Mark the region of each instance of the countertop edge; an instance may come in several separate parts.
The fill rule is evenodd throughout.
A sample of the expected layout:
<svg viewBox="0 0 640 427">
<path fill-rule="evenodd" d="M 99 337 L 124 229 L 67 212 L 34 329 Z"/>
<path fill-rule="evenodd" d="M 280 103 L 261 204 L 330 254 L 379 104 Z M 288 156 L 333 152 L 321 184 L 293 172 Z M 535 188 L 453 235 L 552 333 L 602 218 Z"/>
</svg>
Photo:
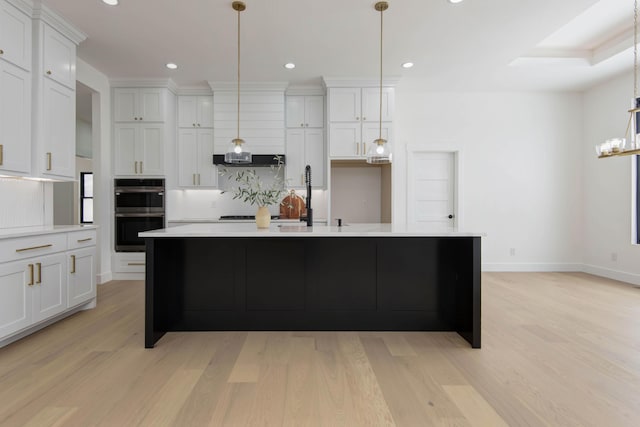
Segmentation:
<svg viewBox="0 0 640 427">
<path fill-rule="evenodd" d="M 0 229 L 0 240 L 41 235 L 54 234 L 98 229 L 100 227 L 96 225 L 61 225 L 57 226 L 41 226 L 23 227 Z"/>
</svg>

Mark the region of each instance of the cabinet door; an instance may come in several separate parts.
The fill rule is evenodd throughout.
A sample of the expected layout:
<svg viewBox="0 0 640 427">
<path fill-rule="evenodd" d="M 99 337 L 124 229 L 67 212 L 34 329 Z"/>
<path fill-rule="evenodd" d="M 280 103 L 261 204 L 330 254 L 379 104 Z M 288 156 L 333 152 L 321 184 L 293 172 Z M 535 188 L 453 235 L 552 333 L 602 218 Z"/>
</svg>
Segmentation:
<svg viewBox="0 0 640 427">
<path fill-rule="evenodd" d="M 114 175 L 130 175 L 137 174 L 139 169 L 137 160 L 135 157 L 135 152 L 136 134 L 139 126 L 135 124 L 117 124 L 114 128 Z"/>
<path fill-rule="evenodd" d="M 330 123 L 330 157 L 342 157 L 353 158 L 363 156 L 362 151 L 361 125 L 358 121 L 357 123 Z"/>
<path fill-rule="evenodd" d="M 24 328 L 30 326 L 32 315 L 30 280 L 28 265 L 27 261 L 20 261 L 18 262 L 6 263 L 0 264 L 0 339 Z"/>
<path fill-rule="evenodd" d="M 32 302 L 33 312 L 33 322 L 37 322 L 58 314 L 64 311 L 67 307 L 67 273 L 66 254 L 62 253 L 35 259 L 35 282 Z"/>
<path fill-rule="evenodd" d="M 380 130 L 379 123 L 369 123 L 363 125 L 363 131 L 362 140 L 367 149 L 372 145 L 374 141 L 380 137 Z M 382 133 L 382 138 L 387 140 L 387 144 L 393 144 L 393 140 L 392 124 L 383 122 L 381 131 Z M 366 155 L 366 151 L 364 154 Z"/>
<path fill-rule="evenodd" d="M 325 167 L 325 155 L 324 131 L 321 129 L 307 129 L 305 132 L 305 165 L 310 165 L 312 173 L 312 187 L 317 188 L 321 188 L 325 186 L 325 175 L 324 171 Z"/>
<path fill-rule="evenodd" d="M 139 89 L 139 103 L 138 101 L 139 110 L 137 114 L 139 121 L 148 122 L 164 122 L 164 98 L 163 100 L 164 90 L 159 88 L 151 88 L 149 89 Z"/>
<path fill-rule="evenodd" d="M 57 178 L 67 178 L 71 180 L 75 179 L 75 92 L 49 79 L 44 79 L 43 138 L 43 152 L 41 156 L 44 165 L 42 174 L 55 176 Z"/>
<path fill-rule="evenodd" d="M 139 160 L 139 174 L 146 175 L 162 175 L 164 172 L 164 148 L 163 139 L 164 125 L 141 125 L 139 132 L 139 139 L 136 143 L 136 159 Z"/>
<path fill-rule="evenodd" d="M 197 127 L 208 128 L 213 128 L 214 113 L 213 112 L 213 96 L 197 96 Z"/>
<path fill-rule="evenodd" d="M 76 81 L 76 44 L 52 28 L 45 24 L 44 31 L 44 66 L 43 70 L 46 76 L 63 85 L 75 91 Z"/>
<path fill-rule="evenodd" d="M 31 81 L 29 73 L 11 64 L 0 61 L 0 170 L 21 174 L 29 174 L 31 170 Z"/>
<path fill-rule="evenodd" d="M 198 129 L 197 134 L 198 144 L 198 165 L 197 169 L 198 177 L 197 181 L 199 186 L 206 187 L 217 187 L 218 183 L 218 172 L 217 167 L 213 165 L 214 136 L 212 129 Z"/>
<path fill-rule="evenodd" d="M 361 88 L 331 88 L 329 92 L 329 122 L 352 122 L 361 120 Z"/>
<path fill-rule="evenodd" d="M 31 54 L 32 50 L 32 21 L 29 17 L 13 6 L 4 1 L 0 2 L 0 52 L 0 58 L 26 70 L 31 70 L 32 58 Z"/>
<path fill-rule="evenodd" d="M 197 129 L 185 129 L 179 129 L 178 144 L 178 185 L 184 187 L 191 187 L 197 185 L 198 148 L 197 139 Z"/>
<path fill-rule="evenodd" d="M 316 128 L 320 128 L 324 127 L 324 96 L 305 96 L 305 127 Z"/>
<path fill-rule="evenodd" d="M 305 123 L 305 96 L 286 96 L 286 126 L 289 128 L 299 128 L 304 127 Z"/>
<path fill-rule="evenodd" d="M 380 88 L 366 88 L 362 90 L 362 109 L 363 121 L 370 122 L 380 122 Z M 382 121 L 393 121 L 394 99 L 394 88 L 383 88 L 382 93 Z"/>
<path fill-rule="evenodd" d="M 86 302 L 90 300 L 96 296 L 96 273 L 95 268 L 96 262 L 95 257 L 96 247 L 91 247 L 70 252 L 67 256 L 68 264 L 68 281 L 67 285 L 68 301 L 68 307 L 73 307 Z"/>
<path fill-rule="evenodd" d="M 193 96 L 178 96 L 178 126 L 182 128 L 193 128 L 197 127 L 197 98 L 199 97 Z"/>
<path fill-rule="evenodd" d="M 138 117 L 137 110 L 138 110 L 137 103 L 138 92 L 137 89 L 125 88 L 118 88 L 114 90 L 113 104 L 114 102 L 114 122 L 124 122 L 137 121 Z"/>
<path fill-rule="evenodd" d="M 304 187 L 305 155 L 305 129 L 288 129 L 286 136 L 286 164 L 285 169 L 286 183 L 287 187 L 300 188 Z"/>
</svg>

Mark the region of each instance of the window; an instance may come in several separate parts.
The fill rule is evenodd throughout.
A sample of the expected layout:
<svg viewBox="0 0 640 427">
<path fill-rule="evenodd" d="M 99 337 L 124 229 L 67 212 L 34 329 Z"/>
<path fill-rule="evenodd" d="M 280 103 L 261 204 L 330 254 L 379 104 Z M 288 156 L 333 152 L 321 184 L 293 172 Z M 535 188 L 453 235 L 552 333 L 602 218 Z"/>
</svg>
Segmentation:
<svg viewBox="0 0 640 427">
<path fill-rule="evenodd" d="M 80 222 L 83 224 L 88 224 L 93 223 L 93 174 L 90 172 L 81 172 L 80 181 Z"/>
</svg>

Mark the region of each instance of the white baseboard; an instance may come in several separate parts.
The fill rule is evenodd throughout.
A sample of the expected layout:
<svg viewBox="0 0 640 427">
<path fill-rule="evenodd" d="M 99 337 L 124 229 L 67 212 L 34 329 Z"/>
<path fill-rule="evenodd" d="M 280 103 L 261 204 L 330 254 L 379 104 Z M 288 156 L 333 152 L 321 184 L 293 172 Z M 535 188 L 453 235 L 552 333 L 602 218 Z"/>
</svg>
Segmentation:
<svg viewBox="0 0 640 427">
<path fill-rule="evenodd" d="M 97 284 L 103 284 L 113 280 L 113 275 L 111 271 L 107 271 L 109 272 L 104 272 L 97 275 Z"/>
<path fill-rule="evenodd" d="M 482 263 L 482 271 L 489 272 L 580 272 L 584 271 L 582 264 L 576 263 Z"/>
<path fill-rule="evenodd" d="M 590 265 L 583 265 L 583 272 L 624 282 L 633 284 L 640 287 L 640 274 L 631 273 Z"/>
<path fill-rule="evenodd" d="M 145 273 L 114 273 L 112 279 L 115 280 L 145 280 Z"/>
</svg>

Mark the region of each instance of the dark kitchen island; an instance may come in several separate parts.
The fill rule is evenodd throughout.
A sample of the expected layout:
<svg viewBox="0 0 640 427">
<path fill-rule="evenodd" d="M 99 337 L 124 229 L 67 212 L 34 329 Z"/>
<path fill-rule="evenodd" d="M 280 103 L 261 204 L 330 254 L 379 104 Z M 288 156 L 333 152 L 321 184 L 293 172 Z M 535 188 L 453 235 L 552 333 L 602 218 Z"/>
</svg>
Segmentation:
<svg viewBox="0 0 640 427">
<path fill-rule="evenodd" d="M 343 227 L 272 224 L 269 230 L 258 230 L 253 223 L 246 224 L 196 224 L 140 233 L 146 242 L 146 274 L 145 347 L 150 348 L 168 331 L 291 330 L 456 331 L 475 348 L 480 348 L 480 310 L 481 304 L 480 235 L 470 233 L 427 233 L 388 224 L 356 224 Z"/>
</svg>

